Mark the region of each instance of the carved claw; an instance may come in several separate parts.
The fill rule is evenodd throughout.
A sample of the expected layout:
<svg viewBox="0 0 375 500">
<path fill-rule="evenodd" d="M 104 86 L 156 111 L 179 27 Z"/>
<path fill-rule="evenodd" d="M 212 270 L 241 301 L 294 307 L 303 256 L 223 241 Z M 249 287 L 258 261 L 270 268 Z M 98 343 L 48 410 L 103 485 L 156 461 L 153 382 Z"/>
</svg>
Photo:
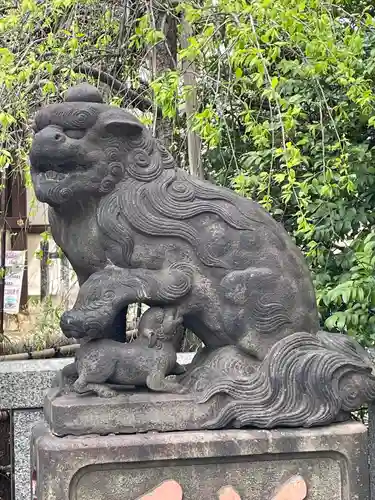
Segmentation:
<svg viewBox="0 0 375 500">
<path fill-rule="evenodd" d="M 186 388 L 181 385 L 176 381 L 176 377 L 172 375 L 173 376 L 165 377 L 159 373 L 155 373 L 148 375 L 146 382 L 147 387 L 151 390 L 157 392 L 164 392 L 168 393 L 181 394 L 186 392 Z"/>
</svg>

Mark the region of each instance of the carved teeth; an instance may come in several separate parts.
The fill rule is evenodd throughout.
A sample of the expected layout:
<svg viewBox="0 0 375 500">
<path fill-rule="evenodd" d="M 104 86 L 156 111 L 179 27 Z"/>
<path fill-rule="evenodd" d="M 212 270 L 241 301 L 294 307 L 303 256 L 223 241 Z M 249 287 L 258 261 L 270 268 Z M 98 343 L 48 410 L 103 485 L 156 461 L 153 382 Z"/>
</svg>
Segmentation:
<svg viewBox="0 0 375 500">
<path fill-rule="evenodd" d="M 52 170 L 49 170 L 43 174 L 47 180 L 59 180 L 59 181 L 63 180 L 66 176 L 65 174 L 57 172 Z"/>
<path fill-rule="evenodd" d="M 52 170 L 48 170 L 46 173 L 46 178 L 49 179 L 55 179 L 57 177 L 57 173 Z"/>
</svg>

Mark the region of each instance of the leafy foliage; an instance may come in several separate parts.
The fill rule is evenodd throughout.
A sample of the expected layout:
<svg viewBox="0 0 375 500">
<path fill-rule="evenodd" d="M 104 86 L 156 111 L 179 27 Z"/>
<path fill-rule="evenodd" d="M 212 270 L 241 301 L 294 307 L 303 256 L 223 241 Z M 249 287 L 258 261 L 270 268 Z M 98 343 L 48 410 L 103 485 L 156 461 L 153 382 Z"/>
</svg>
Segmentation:
<svg viewBox="0 0 375 500">
<path fill-rule="evenodd" d="M 375 285 L 374 276 L 375 254 L 374 215 L 374 139 L 375 21 L 370 3 L 287 0 L 225 1 L 186 3 L 182 6 L 196 33 L 188 48 L 180 52 L 180 57 L 193 61 L 196 69 L 200 108 L 196 114 L 194 126 L 205 141 L 206 151 L 204 157 L 206 171 L 218 182 L 231 186 L 239 192 L 257 200 L 285 226 L 305 253 L 314 278 L 322 325 L 358 336 L 363 343 L 373 345 L 375 340 Z"/>
<path fill-rule="evenodd" d="M 27 176 L 28 119 L 40 103 L 56 99 L 74 80 L 87 79 L 105 86 L 112 102 L 119 105 L 134 105 L 143 111 L 150 109 L 151 99 L 174 125 L 176 152 L 183 167 L 186 159 L 185 139 L 187 126 L 185 103 L 191 89 L 183 85 L 183 72 L 193 67 L 199 105 L 189 125 L 203 138 L 202 156 L 207 177 L 257 200 L 285 225 L 305 254 L 314 278 L 322 323 L 328 328 L 347 332 L 369 345 L 375 344 L 375 236 L 374 232 L 375 168 L 374 164 L 375 124 L 375 13 L 372 3 L 366 1 L 280 0 L 188 0 L 163 8 L 172 16 L 189 22 L 193 33 L 186 46 L 179 46 L 177 67 L 157 75 L 153 71 L 152 49 L 167 43 L 148 2 L 81 0 L 19 1 L 5 0 L 0 10 L 0 169 L 14 164 Z M 158 114 L 155 108 L 142 118 L 154 127 Z"/>
</svg>

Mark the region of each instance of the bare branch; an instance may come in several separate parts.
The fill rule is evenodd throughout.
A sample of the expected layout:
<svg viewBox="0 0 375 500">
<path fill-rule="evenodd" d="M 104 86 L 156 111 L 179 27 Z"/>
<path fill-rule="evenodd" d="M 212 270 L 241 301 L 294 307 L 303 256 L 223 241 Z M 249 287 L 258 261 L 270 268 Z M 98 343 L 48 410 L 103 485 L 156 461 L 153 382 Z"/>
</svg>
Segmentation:
<svg viewBox="0 0 375 500">
<path fill-rule="evenodd" d="M 130 88 L 125 84 L 108 73 L 103 71 L 84 64 L 80 64 L 73 68 L 73 71 L 77 73 L 85 74 L 97 79 L 108 86 L 119 94 L 123 94 L 127 101 L 131 101 L 131 105 L 137 108 L 142 111 L 147 111 L 153 108 L 152 102 L 148 99 L 143 97 L 134 89 Z"/>
<path fill-rule="evenodd" d="M 71 69 L 76 73 L 83 74 L 97 79 L 101 82 L 107 85 L 118 94 L 123 95 L 126 104 L 135 107 L 141 111 L 147 111 L 154 108 L 152 101 L 147 98 L 142 96 L 141 93 L 132 88 L 130 88 L 124 83 L 117 79 L 107 72 L 97 69 L 86 64 L 79 64 Z M 33 92 L 39 88 L 42 83 L 39 81 L 32 84 L 27 91 L 29 93 Z M 53 75 L 56 75 L 62 71 L 65 67 L 61 66 L 54 69 Z M 158 114 L 161 114 L 161 110 L 157 109 Z"/>
</svg>

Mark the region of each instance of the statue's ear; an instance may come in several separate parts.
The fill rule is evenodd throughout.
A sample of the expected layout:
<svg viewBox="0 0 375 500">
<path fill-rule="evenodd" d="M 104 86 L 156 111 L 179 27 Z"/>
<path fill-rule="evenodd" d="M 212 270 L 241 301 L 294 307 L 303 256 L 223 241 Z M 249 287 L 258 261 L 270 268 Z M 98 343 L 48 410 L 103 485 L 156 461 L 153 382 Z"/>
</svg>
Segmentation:
<svg viewBox="0 0 375 500">
<path fill-rule="evenodd" d="M 142 123 L 129 113 L 126 112 L 119 109 L 120 110 L 112 110 L 104 112 L 100 117 L 101 124 L 103 128 L 108 134 L 120 137 L 124 137 L 137 135 L 141 133 L 144 127 L 143 127 Z"/>
</svg>

